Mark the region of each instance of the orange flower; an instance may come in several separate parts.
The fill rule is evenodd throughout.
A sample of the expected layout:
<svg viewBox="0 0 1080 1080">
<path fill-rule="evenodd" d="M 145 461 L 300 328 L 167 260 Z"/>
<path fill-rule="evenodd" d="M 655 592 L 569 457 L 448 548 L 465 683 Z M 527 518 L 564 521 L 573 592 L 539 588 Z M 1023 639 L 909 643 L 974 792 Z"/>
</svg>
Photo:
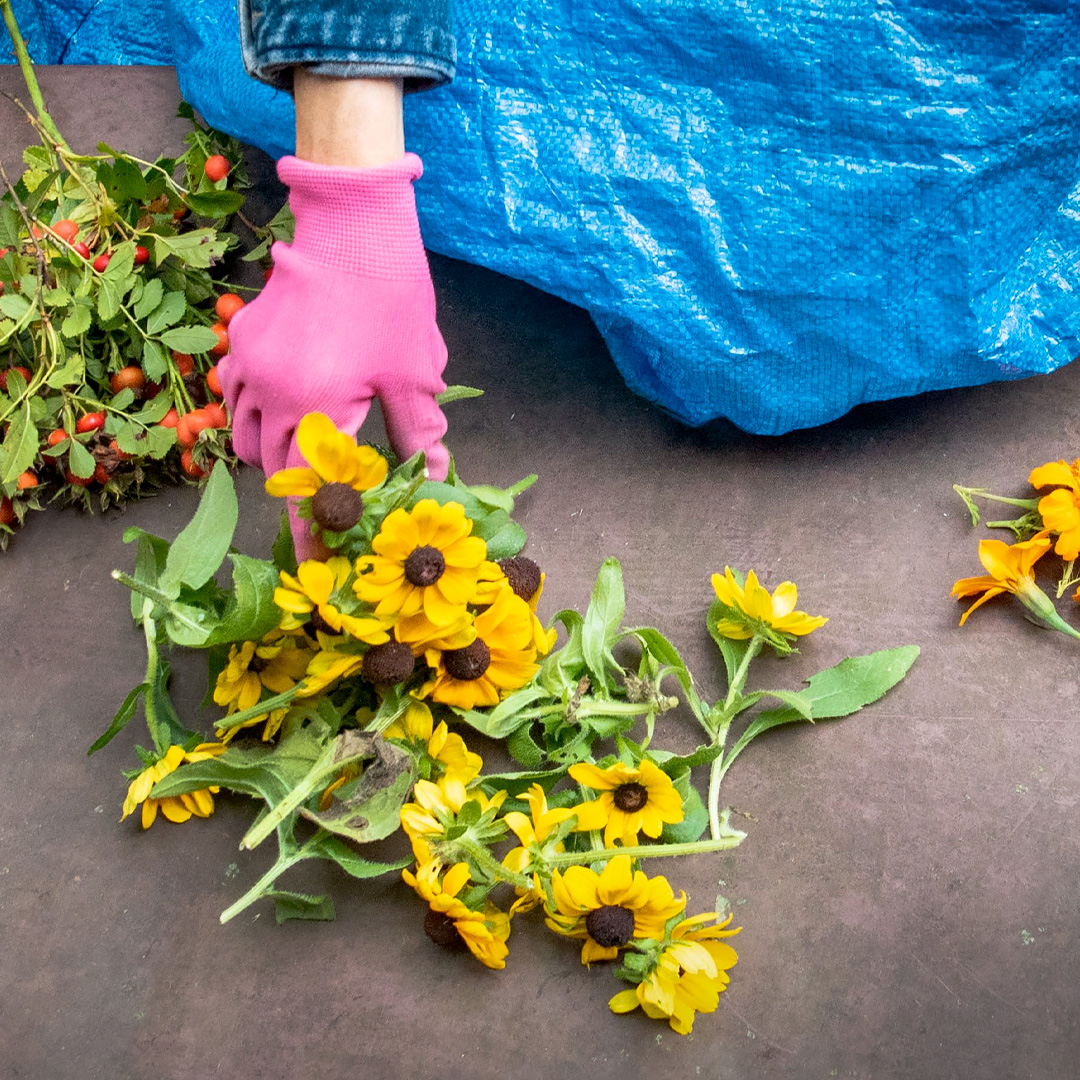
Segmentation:
<svg viewBox="0 0 1080 1080">
<path fill-rule="evenodd" d="M 1069 466 L 1065 461 L 1051 462 L 1034 469 L 1030 475 L 1030 482 L 1036 489 L 1052 485 L 1062 485 L 1039 500 L 1038 511 L 1042 518 L 1045 528 L 1058 534 L 1054 552 L 1067 561 L 1076 559 L 1080 554 L 1080 458 Z"/>
<path fill-rule="evenodd" d="M 1011 545 L 998 540 L 982 540 L 979 544 L 979 558 L 989 575 L 960 579 L 953 585 L 951 595 L 962 598 L 984 593 L 963 615 L 960 621 L 961 627 L 971 613 L 990 599 L 1007 592 L 1014 594 L 1020 599 L 1041 597 L 1049 603 L 1043 592 L 1034 583 L 1033 566 L 1050 548 L 1049 536 L 1045 531 L 1029 540 Z"/>
</svg>

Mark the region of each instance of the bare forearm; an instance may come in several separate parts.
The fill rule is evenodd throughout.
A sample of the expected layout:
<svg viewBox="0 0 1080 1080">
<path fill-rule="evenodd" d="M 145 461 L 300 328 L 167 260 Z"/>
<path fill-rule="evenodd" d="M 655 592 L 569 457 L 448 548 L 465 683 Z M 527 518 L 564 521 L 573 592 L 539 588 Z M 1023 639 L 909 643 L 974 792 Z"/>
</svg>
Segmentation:
<svg viewBox="0 0 1080 1080">
<path fill-rule="evenodd" d="M 402 83 L 400 79 L 342 79 L 313 75 L 302 67 L 296 67 L 294 77 L 294 93 L 296 109 L 296 157 L 320 164 L 368 168 L 395 162 L 404 154 Z"/>
</svg>

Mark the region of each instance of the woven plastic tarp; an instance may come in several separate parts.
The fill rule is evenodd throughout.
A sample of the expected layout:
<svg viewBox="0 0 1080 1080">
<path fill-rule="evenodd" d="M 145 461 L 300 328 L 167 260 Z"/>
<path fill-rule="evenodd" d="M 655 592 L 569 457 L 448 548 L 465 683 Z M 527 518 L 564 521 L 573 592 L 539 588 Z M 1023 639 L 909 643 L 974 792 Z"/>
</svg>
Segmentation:
<svg viewBox="0 0 1080 1080">
<path fill-rule="evenodd" d="M 1066 0 L 753 0 L 593 0 L 588 5 L 546 0 L 462 0 L 455 12 L 459 57 L 455 83 L 407 102 L 407 139 L 428 170 L 418 189 L 424 239 L 431 249 L 518 277 L 588 308 L 629 386 L 692 425 L 722 416 L 755 433 L 776 434 L 829 421 L 858 403 L 1047 372 L 1080 354 L 1080 85 L 1074 44 L 1080 37 L 1080 5 Z M 213 123 L 278 156 L 291 148 L 292 116 L 289 97 L 250 81 L 241 67 L 235 0 L 157 0 L 161 7 L 114 0 L 15 0 L 39 62 L 173 62 L 185 96 Z"/>
</svg>

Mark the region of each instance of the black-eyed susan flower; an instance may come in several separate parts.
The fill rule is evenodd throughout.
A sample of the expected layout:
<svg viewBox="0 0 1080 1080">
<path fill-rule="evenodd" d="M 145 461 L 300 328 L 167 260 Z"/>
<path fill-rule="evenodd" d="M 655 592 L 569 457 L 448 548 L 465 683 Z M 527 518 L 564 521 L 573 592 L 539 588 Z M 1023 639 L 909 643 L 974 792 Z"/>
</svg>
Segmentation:
<svg viewBox="0 0 1080 1080">
<path fill-rule="evenodd" d="M 474 618 L 475 635 L 471 643 L 461 648 L 442 649 L 431 647 L 425 651 L 426 662 L 436 673 L 420 692 L 435 701 L 465 709 L 495 705 L 508 693 L 525 685 L 538 670 L 533 630 L 533 616 L 527 604 L 505 587 L 491 605 Z"/>
<path fill-rule="evenodd" d="M 1067 561 L 1076 559 L 1080 554 L 1080 460 L 1075 460 L 1070 467 L 1064 460 L 1045 464 L 1033 470 L 1030 475 L 1030 483 L 1036 488 L 1059 485 L 1056 489 L 1040 499 L 1037 508 L 1046 529 L 1058 534 L 1054 549 L 1057 554 Z"/>
<path fill-rule="evenodd" d="M 566 936 L 584 939 L 581 956 L 582 963 L 587 965 L 594 961 L 615 959 L 620 949 L 633 939 L 664 937 L 666 923 L 685 909 L 685 892 L 676 898 L 670 885 L 664 877 L 649 878 L 642 870 L 634 871 L 629 856 L 619 855 L 609 860 L 600 875 L 585 866 L 572 866 L 563 873 L 555 869 L 552 874 L 552 892 L 554 907 L 545 904 L 546 922 L 553 931 Z"/>
<path fill-rule="evenodd" d="M 352 564 L 345 557 L 335 556 L 325 561 L 311 559 L 300 563 L 295 576 L 280 570 L 282 585 L 275 589 L 273 602 L 287 614 L 280 625 L 285 629 L 293 629 L 308 622 L 317 631 L 328 633 L 347 633 L 358 640 L 371 644 L 379 644 L 390 640 L 389 628 L 392 620 L 372 615 L 351 615 L 342 611 L 334 599 L 346 585 L 353 572 Z"/>
<path fill-rule="evenodd" d="M 543 858 L 545 854 L 563 851 L 566 846 L 560 842 L 548 844 L 549 837 L 566 821 L 575 815 L 573 808 L 548 808 L 545 790 L 535 782 L 522 797 L 530 809 L 530 817 L 518 811 L 507 812 L 503 819 L 522 845 L 512 849 L 503 857 L 503 865 L 515 873 L 527 873 L 536 857 Z M 542 902 L 544 893 L 538 875 L 533 872 L 531 889 L 515 888 L 518 897 L 511 909 L 511 915 L 529 911 Z"/>
<path fill-rule="evenodd" d="M 359 521 L 363 510 L 361 494 L 382 483 L 389 471 L 386 458 L 369 446 L 358 446 L 354 438 L 338 430 L 331 419 L 322 413 L 310 413 L 302 418 L 296 432 L 297 447 L 310 466 L 289 468 L 277 471 L 266 482 L 266 491 L 273 496 L 312 497 L 312 516 L 323 528 L 342 533 Z"/>
<path fill-rule="evenodd" d="M 213 693 L 214 703 L 227 708 L 228 715 L 251 708 L 259 702 L 264 687 L 273 694 L 280 694 L 290 689 L 303 678 L 313 654 L 297 636 L 276 631 L 264 638 L 262 643 L 246 642 L 231 646 L 225 668 L 219 673 Z M 261 738 L 268 741 L 275 735 L 287 711 L 287 706 L 256 716 L 236 727 L 228 727 L 227 717 L 217 724 L 226 742 L 242 727 L 251 727 L 266 721 Z"/>
<path fill-rule="evenodd" d="M 141 826 L 147 830 L 155 820 L 159 809 L 166 819 L 175 823 L 182 823 L 193 816 L 204 818 L 211 816 L 214 809 L 213 795 L 220 789 L 216 786 L 180 795 L 161 798 L 149 798 L 150 792 L 157 782 L 184 764 L 218 756 L 226 749 L 225 743 L 202 743 L 189 752 L 175 744 L 155 763 L 146 767 L 131 781 L 123 806 L 121 821 L 127 818 L 141 804 Z"/>
<path fill-rule="evenodd" d="M 429 762 L 429 774 L 433 765 L 436 773 L 459 780 L 466 785 L 478 775 L 483 765 L 481 755 L 469 751 L 461 735 L 450 732 L 445 720 L 435 726 L 430 709 L 423 702 L 414 702 L 409 705 L 401 719 L 390 724 L 382 733 L 384 738 L 398 741 L 408 745 L 417 756 Z"/>
<path fill-rule="evenodd" d="M 483 579 L 479 583 L 471 603 L 481 606 L 491 604 L 502 589 L 508 587 L 519 597 L 527 603 L 533 616 L 533 643 L 539 656 L 547 656 L 556 641 L 557 632 L 554 628 L 546 629 L 536 614 L 546 576 L 534 561 L 525 556 L 520 555 L 501 560 L 496 564 L 501 572 L 500 577 Z"/>
<path fill-rule="evenodd" d="M 487 825 L 486 819 L 491 819 L 508 796 L 506 790 L 498 791 L 490 798 L 478 789 L 467 789 L 465 782 L 456 776 L 445 775 L 436 782 L 420 780 L 414 785 L 413 802 L 403 804 L 400 813 L 402 826 L 409 838 L 422 837 L 428 842 L 441 839 L 457 824 L 457 816 L 467 802 L 476 802 L 480 810 L 480 827 Z M 492 835 L 496 837 L 504 832 L 501 825 Z"/>
<path fill-rule="evenodd" d="M 423 499 L 412 510 L 396 509 L 387 516 L 372 543 L 373 554 L 360 557 L 357 561 L 358 576 L 352 588 L 360 599 L 375 606 L 377 615 L 409 617 L 421 612 L 436 626 L 445 626 L 457 620 L 473 595 L 481 574 L 500 574 L 494 563 L 488 562 L 485 541 L 471 535 L 472 523 L 460 504 L 452 502 L 441 507 L 434 499 Z"/>
<path fill-rule="evenodd" d="M 457 863 L 443 874 L 441 865 L 435 860 L 419 865 L 415 874 L 403 870 L 403 878 L 429 906 L 424 925 L 425 933 L 437 944 L 448 949 L 468 949 L 484 966 L 498 970 L 504 969 L 508 949 L 505 943 L 510 933 L 510 917 L 489 902 L 485 902 L 483 910 L 472 910 L 458 897 L 471 878 L 467 863 Z"/>
<path fill-rule="evenodd" d="M 720 995 L 731 981 L 727 973 L 739 959 L 734 949 L 719 939 L 737 934 L 739 929 L 725 930 L 732 916 L 718 926 L 703 925 L 717 918 L 715 914 L 706 913 L 678 922 L 657 955 L 652 969 L 636 987 L 621 991 L 610 1000 L 609 1007 L 616 1013 L 630 1012 L 640 1006 L 653 1019 L 666 1019 L 673 1030 L 681 1034 L 690 1034 L 696 1013 L 708 1013 L 717 1010 Z"/>
<path fill-rule="evenodd" d="M 639 831 L 654 839 L 659 837 L 665 824 L 676 824 L 682 821 L 684 815 L 681 797 L 666 774 L 647 758 L 643 758 L 637 768 L 618 762 L 604 769 L 590 763 L 577 763 L 569 769 L 570 776 L 578 782 L 600 793 L 598 797 L 574 808 L 578 821 L 576 828 L 580 831 L 604 828 L 604 846 L 612 847 L 617 840 L 625 846 L 637 845 Z"/>
<path fill-rule="evenodd" d="M 757 634 L 783 646 L 782 635 L 804 636 L 828 622 L 826 617 L 814 616 L 795 610 L 797 599 L 797 587 L 790 581 L 783 582 L 771 593 L 760 584 L 753 569 L 747 573 L 744 585 L 740 585 L 730 567 L 725 567 L 724 575 L 712 574 L 711 582 L 718 600 L 727 610 L 715 626 L 721 636 L 735 640 L 748 640 Z"/>
<path fill-rule="evenodd" d="M 331 645 L 324 647 L 314 654 L 308 664 L 303 680 L 298 685 L 297 697 L 310 697 L 325 690 L 342 679 L 357 673 L 362 669 L 364 655 L 360 653 L 336 648 Z"/>
<path fill-rule="evenodd" d="M 982 593 L 981 597 L 960 618 L 961 627 L 970 614 L 993 597 L 1010 592 L 1043 623 L 1072 637 L 1080 637 L 1079 633 L 1059 616 L 1051 600 L 1034 581 L 1033 566 L 1049 549 L 1051 544 L 1047 531 L 1043 531 L 1029 540 L 1009 545 L 997 540 L 982 540 L 979 544 L 979 557 L 988 575 L 960 579 L 954 583 L 950 594 L 960 599 Z"/>
</svg>

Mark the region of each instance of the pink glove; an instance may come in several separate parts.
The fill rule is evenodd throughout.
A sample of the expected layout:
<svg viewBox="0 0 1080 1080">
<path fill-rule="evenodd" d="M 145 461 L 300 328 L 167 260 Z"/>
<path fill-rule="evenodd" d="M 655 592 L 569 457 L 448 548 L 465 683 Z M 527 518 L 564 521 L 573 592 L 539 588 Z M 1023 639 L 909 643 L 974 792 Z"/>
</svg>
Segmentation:
<svg viewBox="0 0 1080 1080">
<path fill-rule="evenodd" d="M 366 169 L 324 166 L 285 156 L 278 163 L 278 176 L 288 187 L 297 230 L 292 245 L 273 244 L 274 271 L 262 294 L 235 315 L 229 326 L 231 351 L 218 365 L 223 390 L 233 418 L 233 441 L 238 457 L 270 474 L 282 468 L 306 464 L 295 446 L 294 433 L 301 417 L 312 410 L 328 414 L 341 429 L 355 434 L 365 419 L 373 396 L 379 397 L 392 448 L 404 459 L 424 449 L 431 478 L 444 479 L 449 455 L 440 442 L 447 424 L 434 396 L 446 388 L 441 376 L 448 355 L 436 322 L 434 292 L 417 218 L 412 182 L 422 176 L 422 162 L 411 152 L 394 164 Z M 308 522 L 297 519 L 291 506 L 294 542 L 300 559 L 315 552 Z"/>
</svg>

